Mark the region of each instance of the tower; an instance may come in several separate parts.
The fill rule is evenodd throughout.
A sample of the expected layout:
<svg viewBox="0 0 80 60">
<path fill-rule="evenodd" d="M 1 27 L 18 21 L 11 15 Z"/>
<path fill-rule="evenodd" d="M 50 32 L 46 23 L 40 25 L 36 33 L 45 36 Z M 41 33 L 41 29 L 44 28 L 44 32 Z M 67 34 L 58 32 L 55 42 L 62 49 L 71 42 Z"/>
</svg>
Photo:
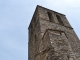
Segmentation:
<svg viewBox="0 0 80 60">
<path fill-rule="evenodd" d="M 29 26 L 29 40 L 28 47 L 29 45 L 28 52 L 28 56 L 29 58 L 27 59 L 32 60 L 80 60 L 80 42 L 76 34 L 68 21 L 65 15 L 57 12 L 55 11 L 53 11 L 49 9 L 45 8 L 41 6 L 37 6 L 33 16 L 31 22 Z"/>
</svg>

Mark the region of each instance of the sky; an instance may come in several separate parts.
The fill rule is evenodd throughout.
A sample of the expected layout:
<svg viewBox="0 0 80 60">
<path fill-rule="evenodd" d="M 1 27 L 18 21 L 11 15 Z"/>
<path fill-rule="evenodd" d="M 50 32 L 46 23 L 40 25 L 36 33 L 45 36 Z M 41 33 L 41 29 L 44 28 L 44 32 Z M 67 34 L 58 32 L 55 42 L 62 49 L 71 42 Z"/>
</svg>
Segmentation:
<svg viewBox="0 0 80 60">
<path fill-rule="evenodd" d="M 28 60 L 28 27 L 32 18 L 34 12 L 37 5 L 39 5 L 47 8 L 61 13 L 66 15 L 67 18 L 71 25 L 74 29 L 74 30 L 79 38 L 80 38 L 80 23 L 79 25 L 80 21 L 80 0 L 0 0 L 0 60 Z"/>
</svg>

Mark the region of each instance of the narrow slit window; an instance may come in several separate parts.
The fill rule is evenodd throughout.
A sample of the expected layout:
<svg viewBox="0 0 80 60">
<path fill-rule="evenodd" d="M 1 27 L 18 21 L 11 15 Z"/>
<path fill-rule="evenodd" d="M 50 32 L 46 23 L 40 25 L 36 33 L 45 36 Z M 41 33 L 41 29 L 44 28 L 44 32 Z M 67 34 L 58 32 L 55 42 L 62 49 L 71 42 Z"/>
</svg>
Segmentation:
<svg viewBox="0 0 80 60">
<path fill-rule="evenodd" d="M 61 16 L 56 15 L 57 19 L 59 22 L 59 24 L 64 25 L 60 17 Z"/>
<path fill-rule="evenodd" d="M 50 22 L 54 22 L 54 20 L 52 15 L 49 11 L 48 13 L 47 11 Z"/>
<path fill-rule="evenodd" d="M 37 42 L 37 36 L 35 34 L 35 45 Z"/>
</svg>

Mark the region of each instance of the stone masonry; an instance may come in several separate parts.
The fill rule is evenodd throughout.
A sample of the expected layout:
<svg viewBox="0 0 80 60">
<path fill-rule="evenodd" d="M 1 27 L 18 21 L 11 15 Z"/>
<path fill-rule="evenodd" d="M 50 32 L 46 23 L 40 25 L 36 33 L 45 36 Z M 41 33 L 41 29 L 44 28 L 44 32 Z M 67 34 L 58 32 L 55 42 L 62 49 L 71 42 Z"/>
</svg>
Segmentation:
<svg viewBox="0 0 80 60">
<path fill-rule="evenodd" d="M 29 26 L 29 36 L 28 51 L 28 59 L 31 60 L 80 60 L 80 43 L 79 39 L 71 26 L 67 19 L 65 15 L 57 12 L 55 11 L 53 11 L 49 9 L 45 8 L 41 6 L 39 6 L 37 5 L 36 9 L 32 18 L 31 22 Z"/>
</svg>

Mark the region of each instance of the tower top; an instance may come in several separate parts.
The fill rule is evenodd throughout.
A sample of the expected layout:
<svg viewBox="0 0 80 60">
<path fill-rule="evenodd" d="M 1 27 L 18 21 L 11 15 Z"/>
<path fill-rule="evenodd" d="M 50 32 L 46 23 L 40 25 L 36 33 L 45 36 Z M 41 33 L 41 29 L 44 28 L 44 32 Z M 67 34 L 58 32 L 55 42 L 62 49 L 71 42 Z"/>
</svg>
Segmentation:
<svg viewBox="0 0 80 60">
<path fill-rule="evenodd" d="M 31 21 L 29 26 L 29 28 L 31 24 L 32 26 L 32 24 L 37 22 L 37 21 L 43 19 L 41 20 L 49 21 L 54 23 L 59 24 L 66 27 L 71 28 L 72 28 L 65 15 L 61 13 L 54 11 L 44 7 L 37 5 L 37 6 L 34 13 Z M 32 23 L 32 22 L 33 22 L 34 23 Z"/>
<path fill-rule="evenodd" d="M 38 4 L 36 8 L 40 8 L 38 7 L 43 8 L 50 11 L 60 14 L 66 16 L 66 15 L 53 10 L 49 9 L 39 5 Z"/>
</svg>

